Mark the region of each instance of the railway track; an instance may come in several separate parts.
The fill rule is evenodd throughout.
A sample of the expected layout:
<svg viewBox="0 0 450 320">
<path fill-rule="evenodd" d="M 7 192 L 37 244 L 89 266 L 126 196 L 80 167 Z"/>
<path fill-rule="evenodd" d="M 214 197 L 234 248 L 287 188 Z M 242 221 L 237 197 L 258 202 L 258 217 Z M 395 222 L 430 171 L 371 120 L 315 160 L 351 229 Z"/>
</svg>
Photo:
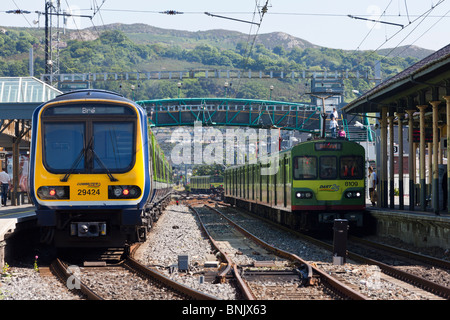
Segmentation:
<svg viewBox="0 0 450 320">
<path fill-rule="evenodd" d="M 371 273 L 366 276 L 366 280 L 356 280 L 374 288 L 378 287 L 385 282 L 391 282 L 398 286 L 404 286 L 406 290 L 411 290 L 411 292 L 426 299 L 438 299 L 442 298 L 446 299 L 450 298 L 449 287 L 438 284 L 436 282 L 425 279 L 423 277 L 412 274 L 410 270 L 406 271 L 402 270 L 398 267 L 389 266 L 385 263 L 364 256 L 353 252 L 348 252 L 348 258 L 368 266 L 364 268 L 360 268 L 362 272 Z M 356 290 L 363 287 L 360 284 L 344 279 L 343 275 L 347 273 L 353 273 L 347 268 L 339 268 L 319 261 L 315 263 L 321 268 L 338 279 L 347 282 L 350 286 Z M 288 232 L 298 237 L 332 252 L 333 248 L 331 244 L 293 231 L 282 227 L 269 221 L 265 221 L 276 228 L 282 229 L 284 232 Z M 426 260 L 431 264 L 448 265 L 447 262 L 425 257 L 421 257 L 420 260 Z M 375 290 L 365 290 L 368 288 L 364 288 L 360 293 L 370 296 Z M 448 269 L 442 271 L 441 278 L 448 278 Z M 411 252 L 407 252 L 403 255 L 415 256 L 419 259 L 417 255 L 413 255 Z M 363 249 L 364 255 L 368 252 L 367 249 Z M 245 213 L 245 215 L 255 217 L 251 214 Z M 383 251 L 388 250 L 385 246 Z M 254 218 L 260 220 L 259 216 Z M 396 252 L 401 252 L 398 248 Z M 410 285 L 404 283 L 407 281 Z M 356 266 L 355 270 L 358 271 Z"/>
<path fill-rule="evenodd" d="M 216 209 L 209 207 L 207 211 L 200 208 L 193 209 L 197 214 L 208 234 L 221 254 L 227 257 L 229 269 L 234 269 L 234 275 L 240 278 L 238 282 L 246 299 L 318 299 L 322 300 L 339 298 L 364 300 L 365 297 L 314 267 L 308 264 L 298 256 L 272 246 L 235 224 Z M 210 210 L 214 211 L 219 215 L 211 215 Z"/>
<path fill-rule="evenodd" d="M 410 251 L 355 237 L 351 236 L 349 246 L 349 256 L 353 258 L 364 262 L 376 264 L 386 274 L 420 287 L 423 289 L 446 299 L 450 299 L 450 262 L 423 255 Z"/>
<path fill-rule="evenodd" d="M 57 258 L 51 265 L 50 270 L 71 290 L 80 290 L 83 296 L 89 300 L 135 300 L 139 299 L 148 300 L 218 300 L 213 296 L 209 295 L 188 287 L 170 279 L 162 274 L 140 263 L 131 256 L 115 265 L 110 265 L 82 267 L 71 265 Z"/>
<path fill-rule="evenodd" d="M 403 280 L 396 280 L 378 264 L 369 260 L 363 261 L 349 252 L 347 263 L 343 266 L 335 266 L 326 262 L 333 255 L 328 251 L 321 249 L 323 256 L 315 258 L 306 255 L 313 245 L 297 242 L 299 235 L 291 236 L 285 241 L 286 230 L 280 231 L 279 226 L 272 224 L 273 233 L 266 227 L 254 242 L 248 240 L 254 236 L 250 232 L 256 235 L 263 222 L 226 206 L 221 210 L 222 216 L 212 213 L 211 209 L 203 208 L 204 202 L 215 203 L 206 199 L 190 201 L 200 207 L 195 208 L 206 226 L 206 233 L 210 236 L 220 252 L 216 257 L 220 262 L 216 268 L 202 268 L 195 262 L 196 267 L 188 272 L 182 272 L 173 285 L 164 285 L 166 281 L 172 282 L 167 268 L 174 262 L 164 263 L 164 268 L 144 261 L 136 272 L 135 263 L 139 264 L 133 256 L 114 266 L 98 267 L 84 267 L 79 270 L 67 270 L 67 263 L 65 264 L 66 271 L 53 271 L 65 275 L 64 284 L 68 283 L 67 279 L 71 277 L 70 283 L 80 283 L 80 291 L 88 291 L 82 295 L 94 299 L 139 299 L 140 292 L 147 292 L 142 299 L 201 299 L 217 299 L 214 294 L 203 294 L 205 285 L 195 285 L 196 290 L 190 290 L 191 282 L 181 281 L 186 284 L 179 286 L 181 278 L 192 278 L 197 280 L 200 273 L 204 275 L 205 282 L 236 286 L 242 288 L 235 298 L 222 296 L 221 299 L 296 299 L 320 300 L 333 299 L 397 299 L 397 296 L 380 294 L 380 292 L 390 293 L 391 289 L 386 289 L 385 283 L 394 283 L 393 285 L 406 288 L 404 295 L 418 295 L 410 299 L 448 299 L 448 295 L 435 288 L 427 289 L 425 285 L 415 282 L 407 287 Z M 127 291 L 136 283 L 156 283 L 156 287 L 166 287 L 159 296 L 151 297 L 159 288 L 147 289 L 137 288 L 137 294 L 120 294 L 118 287 L 113 283 L 128 282 Z M 248 229 L 237 232 L 235 227 L 228 227 L 232 220 Z M 90 279 L 91 274 L 98 274 L 102 272 L 106 273 L 106 280 Z M 185 230 L 180 225 L 179 236 L 185 237 L 186 231 L 195 228 L 195 223 Z M 193 215 L 181 210 L 182 206 L 175 206 L 175 216 L 182 214 Z M 169 232 L 179 231 L 174 219 L 169 226 Z M 151 272 L 156 270 L 152 280 L 142 280 Z M 171 240 L 172 248 L 185 246 L 182 242 L 176 243 Z M 266 243 L 275 243 L 279 249 L 270 247 Z M 307 242 L 318 244 L 317 239 L 308 239 Z M 329 244 L 321 243 L 322 248 L 332 248 Z M 76 271 L 80 274 L 79 282 L 75 281 Z M 333 288 L 343 283 L 345 289 Z M 281 240 L 285 243 L 280 245 L 273 239 Z M 441 277 L 448 277 L 448 268 Z M 184 241 L 192 242 L 191 237 L 186 237 Z M 426 263 L 443 264 L 440 261 Z M 424 290 L 431 292 L 427 297 Z M 105 294 L 110 290 L 115 292 L 111 294 Z M 195 292 L 185 294 L 184 290 Z M 368 252 L 368 248 L 363 248 L 364 253 Z M 353 260 L 363 262 L 357 264 Z M 82 289 L 82 283 L 87 289 Z M 380 289 L 376 287 L 381 283 Z"/>
</svg>

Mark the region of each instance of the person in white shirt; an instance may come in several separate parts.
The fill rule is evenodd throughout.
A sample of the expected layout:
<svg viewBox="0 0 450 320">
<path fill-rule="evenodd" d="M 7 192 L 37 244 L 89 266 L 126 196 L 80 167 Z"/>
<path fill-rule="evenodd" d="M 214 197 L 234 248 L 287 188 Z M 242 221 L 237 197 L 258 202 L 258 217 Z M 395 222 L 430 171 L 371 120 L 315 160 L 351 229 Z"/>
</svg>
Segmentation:
<svg viewBox="0 0 450 320">
<path fill-rule="evenodd" d="M 369 169 L 369 183 L 368 181 L 369 187 L 369 193 L 372 204 L 372 206 L 375 206 L 376 202 L 376 195 L 377 179 L 377 175 L 372 166 L 370 166 Z"/>
<path fill-rule="evenodd" d="M 0 173 L 1 192 L 2 201 L 2 205 L 5 206 L 6 204 L 7 197 L 7 193 L 9 188 L 10 180 L 11 180 L 9 175 L 5 172 L 2 170 Z M 1 167 L 0 169 L 1 171 Z"/>
<path fill-rule="evenodd" d="M 336 133 L 338 126 L 338 124 L 335 117 L 333 115 L 330 122 L 330 126 L 331 134 L 333 138 L 336 138 Z"/>
<path fill-rule="evenodd" d="M 339 119 L 338 113 L 335 107 L 333 107 L 333 112 L 332 113 L 336 120 Z"/>
</svg>

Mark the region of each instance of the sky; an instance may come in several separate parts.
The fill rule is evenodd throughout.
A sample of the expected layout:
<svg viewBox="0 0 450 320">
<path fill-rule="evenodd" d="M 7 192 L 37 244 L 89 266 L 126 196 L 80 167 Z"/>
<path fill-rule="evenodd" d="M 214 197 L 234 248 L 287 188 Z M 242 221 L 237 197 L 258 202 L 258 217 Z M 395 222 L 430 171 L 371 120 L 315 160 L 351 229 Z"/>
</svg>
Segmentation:
<svg viewBox="0 0 450 320">
<path fill-rule="evenodd" d="M 68 28 L 79 29 L 113 23 L 142 23 L 161 28 L 194 31 L 217 29 L 233 30 L 252 35 L 274 32 L 283 32 L 321 46 L 349 50 L 371 50 L 391 48 L 406 45 L 415 45 L 426 49 L 437 50 L 450 43 L 450 0 L 269 0 L 266 13 L 261 17 L 259 12 L 268 0 L 158 0 L 60 0 L 61 8 L 74 14 L 93 16 L 93 18 L 73 17 L 67 19 Z M 44 28 L 45 24 L 44 16 L 35 12 L 44 12 L 46 0 L 1 0 L 0 13 L 0 25 L 40 28 Z M 30 14 L 12 14 L 5 11 L 18 9 L 30 11 Z M 207 16 L 205 12 L 229 18 L 244 20 L 243 22 L 217 17 Z M 160 13 L 169 10 L 174 10 L 184 14 L 170 15 Z M 349 17 L 348 15 L 359 18 L 383 21 L 378 23 Z M 248 22 L 260 23 L 259 27 Z M 55 7 L 58 1 L 53 0 Z"/>
</svg>

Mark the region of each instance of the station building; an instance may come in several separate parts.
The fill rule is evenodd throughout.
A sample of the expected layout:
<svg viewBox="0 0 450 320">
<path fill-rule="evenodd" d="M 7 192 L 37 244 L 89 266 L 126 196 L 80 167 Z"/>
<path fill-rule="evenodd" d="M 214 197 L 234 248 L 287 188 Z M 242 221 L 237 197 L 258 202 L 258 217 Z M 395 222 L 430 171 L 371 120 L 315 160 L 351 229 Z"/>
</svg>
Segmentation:
<svg viewBox="0 0 450 320">
<path fill-rule="evenodd" d="M 12 205 L 23 202 L 26 196 L 28 181 L 27 181 L 31 132 L 31 120 L 32 114 L 35 108 L 44 102 L 54 98 L 62 92 L 49 85 L 33 77 L 0 77 L 0 156 L 1 168 L 9 174 L 12 182 L 12 186 L 9 197 Z"/>
<path fill-rule="evenodd" d="M 450 193 L 443 194 L 442 179 L 450 181 L 450 166 L 444 165 L 444 160 L 449 158 L 450 151 L 446 143 L 450 137 L 450 44 L 432 54 L 370 90 L 347 105 L 342 109 L 348 114 L 375 113 L 380 129 L 380 138 L 379 161 L 377 161 L 378 175 L 380 179 L 379 192 L 379 206 L 385 208 L 394 208 L 394 167 L 398 167 L 398 181 L 399 205 L 400 209 L 415 210 L 417 203 L 423 212 L 430 206 L 437 215 L 443 209 L 444 197 L 450 200 Z M 407 172 L 404 169 L 404 140 L 408 142 L 409 152 Z M 406 183 L 409 187 L 409 203 L 404 203 L 405 196 L 404 189 Z M 407 128 L 408 137 L 404 139 L 403 128 Z M 398 131 L 398 141 L 394 140 L 394 130 Z M 404 181 L 404 176 L 407 173 L 408 181 Z M 398 143 L 398 149 L 393 148 Z"/>
</svg>

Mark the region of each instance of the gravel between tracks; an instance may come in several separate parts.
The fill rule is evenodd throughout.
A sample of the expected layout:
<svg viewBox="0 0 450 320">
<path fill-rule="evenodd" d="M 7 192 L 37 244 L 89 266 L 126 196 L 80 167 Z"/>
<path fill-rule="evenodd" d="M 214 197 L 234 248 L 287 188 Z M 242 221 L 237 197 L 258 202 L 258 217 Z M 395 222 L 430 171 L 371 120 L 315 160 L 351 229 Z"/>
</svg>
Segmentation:
<svg viewBox="0 0 450 320">
<path fill-rule="evenodd" d="M 34 270 L 33 266 L 28 267 L 14 267 L 8 272 L 1 276 L 0 287 L 0 300 L 76 300 L 80 299 L 80 295 L 74 294 L 67 290 L 62 283 L 52 276 L 41 276 L 38 272 Z"/>
<path fill-rule="evenodd" d="M 197 220 L 193 213 L 184 205 L 172 205 L 167 207 L 165 212 L 157 223 L 145 244 L 140 247 L 136 258 L 142 263 L 146 265 L 153 265 L 157 267 L 159 271 L 174 280 L 183 284 L 221 299 L 236 299 L 236 291 L 230 284 L 212 283 L 204 282 L 200 284 L 200 274 L 196 273 L 201 271 L 205 261 L 215 260 L 212 247 L 208 240 L 201 234 Z M 178 272 L 177 268 L 173 268 L 173 272 L 169 273 L 169 267 L 178 264 L 178 255 L 189 255 L 190 268 L 189 272 Z"/>
</svg>

